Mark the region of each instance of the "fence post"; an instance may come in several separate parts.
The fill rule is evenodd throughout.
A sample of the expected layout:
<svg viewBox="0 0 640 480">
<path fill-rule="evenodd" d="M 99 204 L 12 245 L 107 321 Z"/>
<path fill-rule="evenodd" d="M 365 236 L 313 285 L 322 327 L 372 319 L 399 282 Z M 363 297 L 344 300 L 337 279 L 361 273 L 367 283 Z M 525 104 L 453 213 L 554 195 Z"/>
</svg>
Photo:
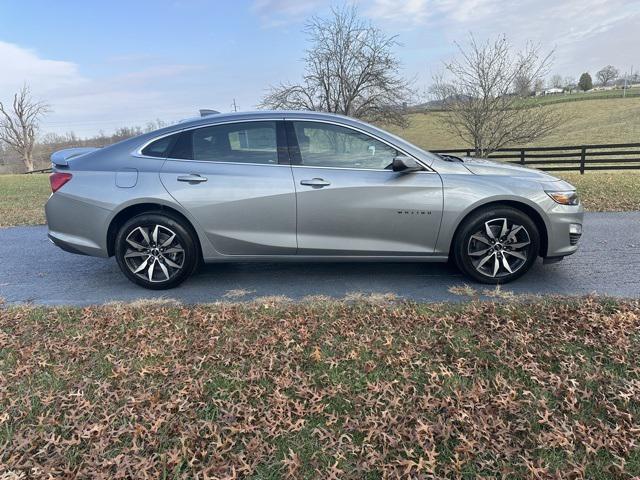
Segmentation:
<svg viewBox="0 0 640 480">
<path fill-rule="evenodd" d="M 469 157 L 471 157 L 471 150 L 467 150 L 466 152 L 466 156 Z"/>
<path fill-rule="evenodd" d="M 583 173 L 584 175 L 585 167 L 586 147 L 582 147 L 581 150 L 580 168 L 580 172 L 581 176 Z"/>
<path fill-rule="evenodd" d="M 520 163 L 521 165 L 525 165 L 525 151 L 523 148 L 520 152 Z"/>
</svg>

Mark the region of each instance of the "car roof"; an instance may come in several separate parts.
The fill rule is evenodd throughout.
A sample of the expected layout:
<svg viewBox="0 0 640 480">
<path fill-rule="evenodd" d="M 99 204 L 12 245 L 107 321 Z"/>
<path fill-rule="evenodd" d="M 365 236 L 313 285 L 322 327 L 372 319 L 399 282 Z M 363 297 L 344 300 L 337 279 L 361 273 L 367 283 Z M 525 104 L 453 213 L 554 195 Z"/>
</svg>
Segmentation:
<svg viewBox="0 0 640 480">
<path fill-rule="evenodd" d="M 208 124 L 227 121 L 256 120 L 267 118 L 298 118 L 323 120 L 339 120 L 343 123 L 364 124 L 364 122 L 342 115 L 324 112 L 293 110 L 257 110 L 255 111 L 232 112 L 226 113 L 219 113 L 185 119 L 177 124 L 181 129 L 187 126 L 196 126 L 200 124 Z"/>
</svg>

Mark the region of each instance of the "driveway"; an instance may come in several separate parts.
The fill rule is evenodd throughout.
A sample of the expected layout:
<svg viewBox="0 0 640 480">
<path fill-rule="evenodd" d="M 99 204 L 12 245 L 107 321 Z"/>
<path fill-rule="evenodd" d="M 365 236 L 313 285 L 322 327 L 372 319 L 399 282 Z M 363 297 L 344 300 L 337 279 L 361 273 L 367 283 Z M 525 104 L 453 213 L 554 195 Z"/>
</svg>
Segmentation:
<svg viewBox="0 0 640 480">
<path fill-rule="evenodd" d="M 199 273 L 177 288 L 169 291 L 149 291 L 130 283 L 120 272 L 114 259 L 100 259 L 69 254 L 50 244 L 46 236 L 46 227 L 14 227 L 0 229 L 0 243 L 3 257 L 0 269 L 0 296 L 8 303 L 28 303 L 48 305 L 80 305 L 153 298 L 172 298 L 187 303 L 212 302 L 225 299 L 248 300 L 258 297 L 280 295 L 295 299 L 311 295 L 323 295 L 340 298 L 353 293 L 392 293 L 399 297 L 423 301 L 460 300 L 464 298 L 450 293 L 449 288 L 470 283 L 454 267 L 445 264 L 405 263 L 298 263 L 213 264 L 205 266 Z M 585 218 L 584 233 L 579 252 L 559 263 L 543 266 L 539 260 L 526 276 L 502 288 L 517 294 L 544 294 L 581 295 L 593 293 L 622 297 L 640 297 L 640 212 L 588 213 Z M 474 288 L 481 290 L 487 286 L 472 284 Z"/>
</svg>

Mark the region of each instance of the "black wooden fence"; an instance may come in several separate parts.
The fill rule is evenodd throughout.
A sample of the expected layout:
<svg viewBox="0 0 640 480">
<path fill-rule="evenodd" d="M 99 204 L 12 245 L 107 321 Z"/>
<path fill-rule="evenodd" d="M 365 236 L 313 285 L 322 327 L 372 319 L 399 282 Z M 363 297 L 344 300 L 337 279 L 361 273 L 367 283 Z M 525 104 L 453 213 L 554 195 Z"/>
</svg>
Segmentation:
<svg viewBox="0 0 640 480">
<path fill-rule="evenodd" d="M 594 170 L 629 170 L 640 169 L 640 143 L 628 143 L 624 144 L 610 144 L 546 147 L 500 148 L 485 157 L 489 158 L 548 171 L 578 171 L 583 175 L 585 171 Z M 475 156 L 473 149 L 446 149 L 444 150 L 433 150 L 437 153 L 468 156 L 469 157 Z"/>
<path fill-rule="evenodd" d="M 41 169 L 24 172 L 26 174 L 44 173 L 48 173 L 52 171 L 52 168 L 50 167 L 42 169 Z"/>
</svg>

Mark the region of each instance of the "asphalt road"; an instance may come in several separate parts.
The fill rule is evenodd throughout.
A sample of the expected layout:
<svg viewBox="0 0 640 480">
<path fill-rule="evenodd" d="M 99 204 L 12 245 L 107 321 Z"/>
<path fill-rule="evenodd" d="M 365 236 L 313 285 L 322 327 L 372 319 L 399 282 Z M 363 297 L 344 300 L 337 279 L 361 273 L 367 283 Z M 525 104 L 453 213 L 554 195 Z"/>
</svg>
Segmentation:
<svg viewBox="0 0 640 480">
<path fill-rule="evenodd" d="M 0 296 L 7 304 L 24 303 L 55 305 L 80 305 L 153 298 L 173 298 L 185 303 L 212 302 L 225 299 L 246 300 L 264 296 L 281 295 L 297 300 L 312 294 L 341 298 L 354 293 L 392 293 L 399 297 L 428 301 L 459 300 L 465 298 L 449 292 L 449 288 L 469 283 L 454 267 L 445 264 L 403 263 L 257 263 L 221 264 L 207 265 L 196 275 L 176 289 L 158 292 L 146 290 L 131 283 L 121 274 L 114 259 L 102 259 L 69 254 L 50 244 L 46 236 L 46 227 L 14 227 L 0 229 L 0 244 L 2 248 L 2 260 L 0 264 Z M 640 297 L 640 212 L 619 213 L 588 213 L 585 218 L 584 233 L 579 252 L 557 264 L 543 265 L 539 260 L 526 276 L 502 288 L 517 294 L 547 294 L 580 295 L 595 293 L 621 297 Z M 487 287 L 474 284 L 474 288 L 481 290 Z"/>
</svg>

